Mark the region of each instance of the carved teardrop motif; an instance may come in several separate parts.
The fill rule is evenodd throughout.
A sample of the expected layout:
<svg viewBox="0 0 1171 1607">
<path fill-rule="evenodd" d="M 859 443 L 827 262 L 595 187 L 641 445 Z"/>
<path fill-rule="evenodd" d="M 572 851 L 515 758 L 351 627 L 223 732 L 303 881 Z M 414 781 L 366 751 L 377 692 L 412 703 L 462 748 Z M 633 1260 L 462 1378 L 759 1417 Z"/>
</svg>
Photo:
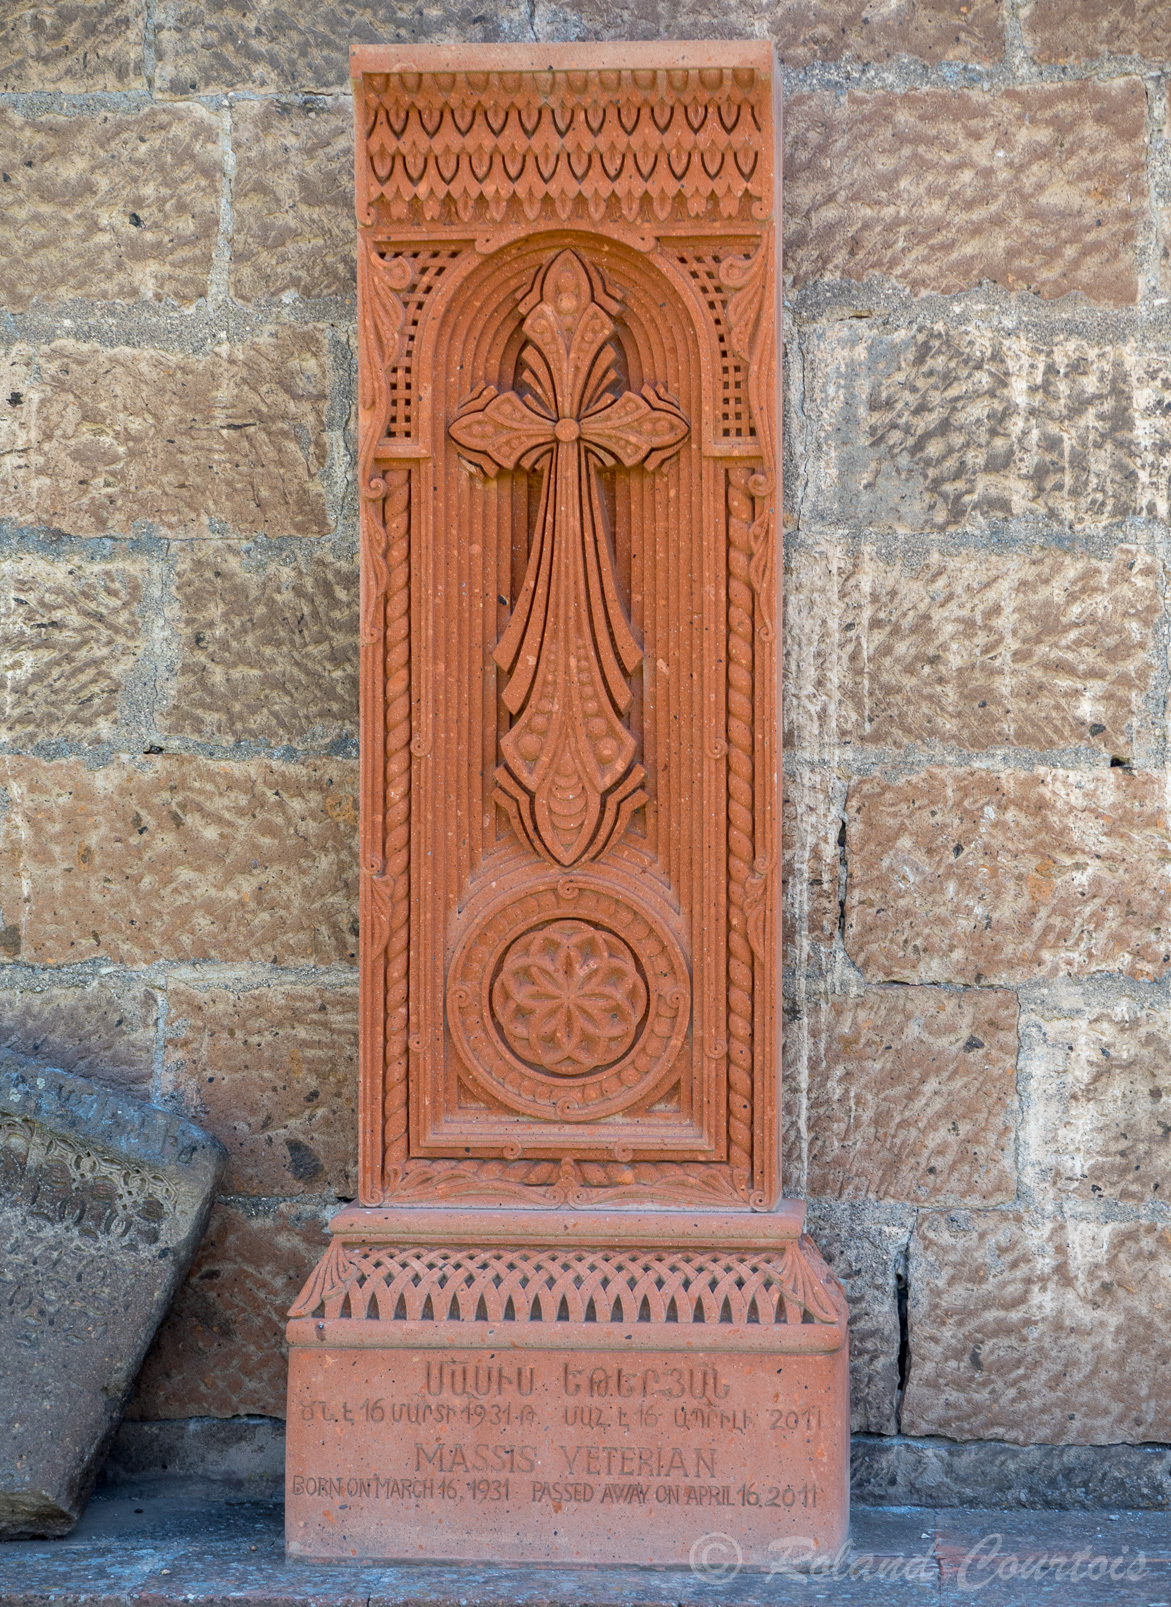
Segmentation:
<svg viewBox="0 0 1171 1607">
<path fill-rule="evenodd" d="M 621 834 L 632 810 L 645 801 L 643 768 L 633 763 L 637 747 L 623 719 L 633 702 L 628 680 L 643 658 L 621 607 L 596 470 L 614 465 L 655 467 L 681 445 L 690 427 L 678 408 L 651 385 L 637 393 L 623 388 L 616 362 L 613 319 L 594 289 L 600 282 L 575 252 L 564 250 L 540 274 L 523 327 L 527 342 L 520 356 L 521 390 L 499 393 L 489 386 L 471 401 L 448 427 L 453 439 L 491 469 L 541 469 L 543 479 L 537 529 L 519 599 L 494 656 L 509 676 L 503 700 L 515 719 L 500 743 L 505 763 L 496 770 L 497 797 L 522 837 L 542 856 L 563 867 L 601 855 Z"/>
</svg>

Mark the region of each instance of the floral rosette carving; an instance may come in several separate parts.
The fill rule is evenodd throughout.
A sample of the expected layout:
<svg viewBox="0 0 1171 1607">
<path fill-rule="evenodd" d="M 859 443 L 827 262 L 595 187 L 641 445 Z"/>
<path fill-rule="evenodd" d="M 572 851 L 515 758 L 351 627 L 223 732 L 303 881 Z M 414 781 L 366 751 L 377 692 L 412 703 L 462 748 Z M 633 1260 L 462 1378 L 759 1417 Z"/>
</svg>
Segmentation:
<svg viewBox="0 0 1171 1607">
<path fill-rule="evenodd" d="M 562 921 L 524 935 L 510 947 L 493 988 L 493 1011 L 508 1044 L 519 1057 L 553 1074 L 568 1076 L 591 1071 L 618 1060 L 631 1046 L 646 1010 L 647 990 L 628 945 L 614 934 L 578 921 Z"/>
<path fill-rule="evenodd" d="M 691 991 L 688 965 L 668 918 L 644 898 L 627 893 L 617 878 L 578 874 L 568 877 L 539 872 L 520 890 L 471 906 L 450 967 L 447 992 L 447 1020 L 470 1087 L 519 1114 L 550 1122 L 592 1122 L 652 1103 L 672 1079 L 690 1019 Z"/>
</svg>

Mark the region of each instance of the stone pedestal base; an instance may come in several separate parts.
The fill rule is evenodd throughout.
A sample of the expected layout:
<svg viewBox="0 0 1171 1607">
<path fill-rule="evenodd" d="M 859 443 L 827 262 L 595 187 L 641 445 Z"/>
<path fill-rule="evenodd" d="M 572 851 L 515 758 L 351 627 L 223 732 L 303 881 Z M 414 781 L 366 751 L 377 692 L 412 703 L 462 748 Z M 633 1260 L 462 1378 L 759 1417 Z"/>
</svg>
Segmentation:
<svg viewBox="0 0 1171 1607">
<path fill-rule="evenodd" d="M 321 1559 L 633 1564 L 767 1567 L 786 1550 L 835 1551 L 847 1535 L 849 1470 L 846 1314 L 840 1287 L 802 1230 L 804 1205 L 787 1200 L 775 1214 L 561 1215 L 557 1213 L 348 1208 L 333 1223 L 334 1243 L 290 1314 L 286 1537 L 289 1555 Z"/>
</svg>

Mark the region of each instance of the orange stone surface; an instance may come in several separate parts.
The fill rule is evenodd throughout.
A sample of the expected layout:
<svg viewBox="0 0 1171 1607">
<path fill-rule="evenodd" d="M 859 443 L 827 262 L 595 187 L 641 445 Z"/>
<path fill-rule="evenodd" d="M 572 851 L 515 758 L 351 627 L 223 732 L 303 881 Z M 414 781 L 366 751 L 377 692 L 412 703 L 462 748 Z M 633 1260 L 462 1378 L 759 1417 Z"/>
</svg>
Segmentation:
<svg viewBox="0 0 1171 1607">
<path fill-rule="evenodd" d="M 778 1357 L 762 1387 L 759 1357 L 709 1351 L 569 1352 L 465 1349 L 375 1351 L 324 1348 L 293 1351 L 289 1402 L 300 1468 L 289 1484 L 289 1553 L 308 1556 L 601 1563 L 679 1563 L 706 1534 L 718 1531 L 735 1539 L 746 1565 L 766 1567 L 779 1553 L 769 1545 L 822 1534 L 835 1541 L 836 1497 L 848 1459 L 848 1437 L 832 1406 L 843 1387 L 845 1350 L 830 1355 Z"/>
<path fill-rule="evenodd" d="M 845 1540 L 849 1454 L 844 1301 L 825 1264 L 801 1230 L 804 1206 L 788 1201 L 779 1212 L 730 1220 L 719 1213 L 620 1217 L 443 1211 L 345 1212 L 334 1221 L 334 1245 L 292 1311 L 288 1417 L 287 1542 L 290 1555 L 334 1558 L 683 1564 L 714 1534 L 722 1535 L 744 1566 L 766 1568 L 792 1541 L 833 1552 Z"/>
<path fill-rule="evenodd" d="M 778 396 L 779 86 L 770 45 L 727 43 L 355 48 L 361 550 L 360 1202 L 333 1222 L 333 1245 L 291 1312 L 287 1545 L 298 1556 L 683 1563 L 708 1533 L 730 1534 L 748 1565 L 767 1567 L 773 1540 L 838 1546 L 846 1530 L 848 1477 L 845 1312 L 840 1287 L 802 1231 L 803 1206 L 779 1198 Z"/>
</svg>

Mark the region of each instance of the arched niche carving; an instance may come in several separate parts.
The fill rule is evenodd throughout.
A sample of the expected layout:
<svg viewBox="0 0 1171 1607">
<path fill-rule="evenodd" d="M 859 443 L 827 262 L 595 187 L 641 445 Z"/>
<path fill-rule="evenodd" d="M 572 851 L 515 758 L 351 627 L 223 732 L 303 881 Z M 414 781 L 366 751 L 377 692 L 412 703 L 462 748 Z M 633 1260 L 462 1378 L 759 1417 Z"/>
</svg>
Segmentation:
<svg viewBox="0 0 1171 1607">
<path fill-rule="evenodd" d="M 671 662 L 704 662 L 704 636 L 719 627 L 723 551 L 705 534 L 704 501 L 714 490 L 702 450 L 702 338 L 689 301 L 646 254 L 585 231 L 547 231 L 468 265 L 432 307 L 419 355 L 430 375 L 431 496 L 419 528 L 413 609 L 421 653 L 444 669 L 418 685 L 414 724 L 425 737 L 413 765 L 417 878 L 410 970 L 443 1005 L 420 1030 L 412 1072 L 422 1086 L 411 1150 L 421 1155 L 519 1150 L 535 1158 L 720 1160 L 725 1142 L 723 1063 L 704 1049 L 724 1039 L 723 954 L 700 934 L 722 927 L 722 875 L 708 875 L 696 823 L 722 828 L 721 756 L 713 751 L 709 729 L 722 704 L 721 672 L 671 679 Z M 620 718 L 632 751 L 626 777 L 639 776 L 631 810 L 611 810 L 617 829 L 596 851 L 558 857 L 521 827 L 518 808 L 496 778 L 512 779 L 502 747 L 517 717 L 504 703 L 511 676 L 495 658 L 523 596 L 543 500 L 556 496 L 554 457 L 579 448 L 569 442 L 534 447 L 535 460 L 508 467 L 453 433 L 485 391 L 515 398 L 530 341 L 524 330 L 543 275 L 566 255 L 591 275 L 591 307 L 616 357 L 608 391 L 642 412 L 641 429 L 668 428 L 667 453 L 634 448 L 582 450 L 581 496 L 591 476 L 601 517 L 592 535 L 615 580 L 608 630 L 603 607 L 575 646 L 580 666 L 590 641 L 628 631 L 638 659 L 622 677 L 630 699 Z M 564 986 L 585 990 L 562 1004 L 567 1023 L 631 1007 L 623 992 L 623 956 L 636 958 L 638 1016 L 623 1058 L 580 1046 L 578 1075 L 568 1080 L 516 1054 L 499 1020 L 500 970 L 555 927 L 567 938 L 555 949 L 563 968 L 586 956 Z M 442 809 L 451 816 L 451 851 L 441 862 L 424 854 L 428 823 Z M 533 606 L 549 611 L 537 636 L 549 641 L 557 598 L 548 595 Z M 551 536 L 559 552 L 581 537 L 559 527 Z M 591 931 L 609 956 L 596 964 L 589 954 Z"/>
</svg>

